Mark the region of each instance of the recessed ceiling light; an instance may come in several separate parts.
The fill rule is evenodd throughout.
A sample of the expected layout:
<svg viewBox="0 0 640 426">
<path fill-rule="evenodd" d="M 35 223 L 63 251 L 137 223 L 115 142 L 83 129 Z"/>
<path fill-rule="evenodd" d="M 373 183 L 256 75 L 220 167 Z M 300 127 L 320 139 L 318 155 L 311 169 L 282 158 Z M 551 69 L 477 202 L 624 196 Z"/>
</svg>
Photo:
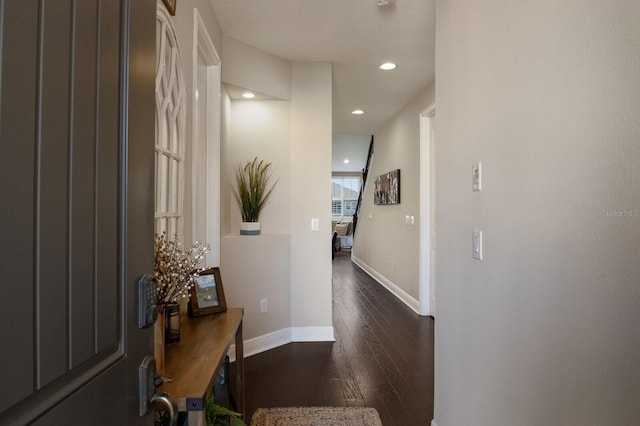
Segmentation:
<svg viewBox="0 0 640 426">
<path fill-rule="evenodd" d="M 364 111 L 360 109 L 355 109 L 357 110 L 352 111 L 352 114 L 356 115 L 360 115 L 364 114 Z"/>
<path fill-rule="evenodd" d="M 349 164 L 350 160 L 347 158 L 344 159 L 344 164 Z"/>
<path fill-rule="evenodd" d="M 394 63 L 390 62 L 388 62 L 381 64 L 379 67 L 379 69 L 384 70 L 392 70 L 396 68 L 398 66 Z"/>
<path fill-rule="evenodd" d="M 246 99 L 253 99 L 255 96 L 255 94 L 251 92 L 245 92 L 241 95 Z"/>
</svg>

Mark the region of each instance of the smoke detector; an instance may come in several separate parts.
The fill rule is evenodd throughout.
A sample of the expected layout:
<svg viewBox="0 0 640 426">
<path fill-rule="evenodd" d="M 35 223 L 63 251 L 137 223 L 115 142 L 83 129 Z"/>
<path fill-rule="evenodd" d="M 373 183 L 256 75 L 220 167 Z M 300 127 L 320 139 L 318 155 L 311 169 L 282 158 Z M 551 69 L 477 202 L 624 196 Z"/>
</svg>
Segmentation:
<svg viewBox="0 0 640 426">
<path fill-rule="evenodd" d="M 393 0 L 376 0 L 378 6 L 382 7 L 387 6 L 393 3 L 395 1 Z"/>
</svg>

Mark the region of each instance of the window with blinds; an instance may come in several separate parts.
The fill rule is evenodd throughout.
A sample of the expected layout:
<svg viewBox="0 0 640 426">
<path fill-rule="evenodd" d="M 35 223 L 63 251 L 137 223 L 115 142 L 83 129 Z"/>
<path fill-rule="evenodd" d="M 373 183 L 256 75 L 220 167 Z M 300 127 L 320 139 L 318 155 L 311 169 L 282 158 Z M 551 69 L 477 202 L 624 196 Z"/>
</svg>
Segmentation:
<svg viewBox="0 0 640 426">
<path fill-rule="evenodd" d="M 360 190 L 361 180 L 359 177 L 332 177 L 332 218 L 341 218 L 352 217 L 356 212 L 357 202 Z"/>
</svg>

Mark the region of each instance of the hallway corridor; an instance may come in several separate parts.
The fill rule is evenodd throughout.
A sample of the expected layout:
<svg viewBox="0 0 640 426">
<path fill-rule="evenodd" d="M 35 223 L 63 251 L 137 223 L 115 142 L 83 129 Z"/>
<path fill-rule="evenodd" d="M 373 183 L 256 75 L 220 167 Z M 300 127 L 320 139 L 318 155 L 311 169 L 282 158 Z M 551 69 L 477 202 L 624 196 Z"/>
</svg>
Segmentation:
<svg viewBox="0 0 640 426">
<path fill-rule="evenodd" d="M 434 320 L 429 317 L 420 317 L 350 261 L 350 252 L 337 252 L 333 265 L 334 306 L 333 314 L 336 342 L 292 343 L 245 359 L 245 382 L 247 415 L 249 420 L 255 408 L 283 406 L 366 406 L 376 408 L 385 426 L 428 426 L 433 416 L 433 340 Z"/>
</svg>

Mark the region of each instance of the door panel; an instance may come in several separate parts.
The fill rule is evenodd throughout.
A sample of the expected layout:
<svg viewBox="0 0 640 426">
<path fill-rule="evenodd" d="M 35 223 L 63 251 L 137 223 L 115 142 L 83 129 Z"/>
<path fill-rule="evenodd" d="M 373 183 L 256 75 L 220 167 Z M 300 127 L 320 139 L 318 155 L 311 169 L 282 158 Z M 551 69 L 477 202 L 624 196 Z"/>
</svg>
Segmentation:
<svg viewBox="0 0 640 426">
<path fill-rule="evenodd" d="M 97 74 L 99 56 L 95 47 L 99 33 L 95 23 L 98 11 L 96 2 L 82 2 L 77 4 L 75 24 L 78 28 L 75 33 L 83 36 L 79 38 L 75 36 L 73 77 L 74 85 L 73 103 L 74 117 L 72 125 L 73 144 L 71 148 L 71 158 L 95 158 L 98 151 L 95 143 L 81 143 L 95 139 L 97 128 L 97 112 L 102 110 L 96 101 L 97 89 L 95 78 Z M 71 256 L 73 260 L 70 272 L 72 283 L 93 283 L 96 264 L 94 252 L 96 234 L 93 222 L 86 218 L 94 218 L 96 214 L 96 203 L 85 202 L 94 198 L 96 166 L 96 161 L 83 161 L 74 163 L 71 179 L 70 207 L 73 212 L 70 225 L 73 230 L 71 237 Z M 94 300 L 97 293 L 94 285 L 71 284 L 70 293 L 72 334 L 71 339 L 71 367 L 74 368 L 91 357 L 95 350 L 94 333 L 95 303 L 84 303 L 85 300 Z"/>
<path fill-rule="evenodd" d="M 0 157 L 4 163 L 0 170 L 0 242 L 0 274 L 4 299 L 3 315 L 11 319 L 0 356 L 0 420 L 0 424 L 152 424 L 151 416 L 138 417 L 137 368 L 144 356 L 152 353 L 152 332 L 137 329 L 137 278 L 153 269 L 153 183 L 155 38 L 155 0 L 115 1 L 85 0 L 0 0 Z"/>
<path fill-rule="evenodd" d="M 35 55 L 22 55 L 23 50 L 34 51 L 37 47 L 37 30 L 38 14 L 35 0 L 2 4 L 2 52 L 0 120 L 0 156 L 6 164 L 17 163 L 22 167 L 0 167 L 0 181 L 6 184 L 0 185 L 1 221 L 0 254 L 1 270 L 0 275 L 5 300 L 13 302 L 5 304 L 7 318 L 11 318 L 13 324 L 20 324 L 20 327 L 6 327 L 6 342 L 11 342 L 12 350 L 0 350 L 0 366 L 4 383 L 11 383 L 11 392 L 8 386 L 0 387 L 0 413 L 31 393 L 35 376 L 30 356 L 34 350 L 34 313 L 32 303 L 35 293 L 32 283 L 34 242 L 32 238 L 34 211 L 34 171 L 35 145 L 32 139 L 35 126 L 36 73 L 37 61 Z M 11 58 L 14 66 L 6 67 L 7 58 Z M 21 43 L 6 43 L 8 39 L 21 40 Z M 22 97 L 26 102 L 8 102 Z"/>
<path fill-rule="evenodd" d="M 67 182 L 73 171 L 68 152 L 70 141 L 69 123 L 71 114 L 69 100 L 70 71 L 69 66 L 70 51 L 71 11 L 68 3 L 59 1 L 45 3 L 41 11 L 41 23 L 37 28 L 41 33 L 39 52 L 34 52 L 38 57 L 38 97 L 36 101 L 36 112 L 39 116 L 34 140 L 37 160 L 35 166 L 36 224 L 29 238 L 34 240 L 36 246 L 34 276 L 36 296 L 35 309 L 39 318 L 47 320 L 36 320 L 34 333 L 37 355 L 35 362 L 36 387 L 40 389 L 65 374 L 68 360 L 67 342 L 71 336 L 67 326 L 68 312 L 67 284 L 73 282 L 67 279 L 67 263 L 69 244 L 66 237 L 72 231 L 68 226 L 68 220 L 72 215 L 68 205 L 69 186 Z M 10 65 L 10 57 L 5 64 Z"/>
<path fill-rule="evenodd" d="M 93 379 L 88 387 L 80 392 L 73 393 L 60 404 L 54 407 L 41 417 L 30 424 L 41 426 L 64 425 L 76 424 L 81 425 L 112 425 L 145 424 L 141 418 L 139 423 L 134 423 L 135 418 L 127 417 L 128 413 L 124 407 L 125 401 L 112 395 L 113 390 L 125 391 L 125 385 L 123 378 L 126 374 L 125 363 L 121 361 L 114 364 L 108 369 L 97 377 Z M 22 424 L 21 420 L 15 424 Z"/>
</svg>

